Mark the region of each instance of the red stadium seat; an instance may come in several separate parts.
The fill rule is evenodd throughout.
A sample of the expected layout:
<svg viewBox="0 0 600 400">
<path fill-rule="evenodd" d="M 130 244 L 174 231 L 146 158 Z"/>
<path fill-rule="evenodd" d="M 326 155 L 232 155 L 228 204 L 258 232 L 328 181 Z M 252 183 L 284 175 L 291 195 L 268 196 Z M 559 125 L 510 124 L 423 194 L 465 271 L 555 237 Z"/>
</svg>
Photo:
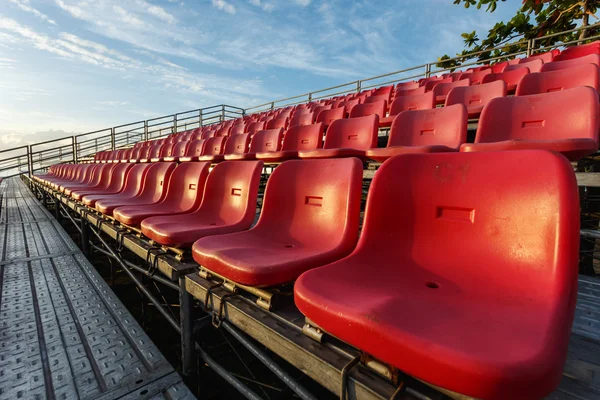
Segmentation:
<svg viewBox="0 0 600 400">
<path fill-rule="evenodd" d="M 245 125 L 243 124 L 234 124 L 231 129 L 230 132 L 230 134 L 231 136 L 245 133 Z"/>
<path fill-rule="evenodd" d="M 206 140 L 203 147 L 202 154 L 196 159 L 199 161 L 217 162 L 222 160 L 223 151 L 227 137 L 221 137 L 213 137 Z"/>
<path fill-rule="evenodd" d="M 409 81 L 407 82 L 401 82 L 396 85 L 395 90 L 395 91 L 402 90 L 408 90 L 415 89 L 419 88 L 419 82 Z"/>
<path fill-rule="evenodd" d="M 74 185 L 65 185 L 64 193 L 68 196 L 71 196 L 78 200 L 82 197 L 78 194 L 80 193 L 99 189 L 105 190 L 110 184 L 111 177 L 113 169 L 118 165 L 115 164 L 106 164 L 103 169 L 99 169 L 99 174 L 95 176 L 93 182 Z M 127 164 L 121 164 L 121 166 L 127 166 Z"/>
<path fill-rule="evenodd" d="M 252 122 L 254 123 L 250 123 L 246 128 L 246 132 L 244 133 L 248 133 L 252 135 L 253 135 L 259 131 L 263 130 L 265 126 L 265 123 L 263 122 Z"/>
<path fill-rule="evenodd" d="M 274 129 L 270 130 L 263 130 L 256 133 L 252 138 L 248 152 L 242 153 L 225 154 L 225 160 L 252 160 L 256 159 L 256 153 L 265 152 L 275 152 L 280 151 L 283 134 L 283 129 Z"/>
<path fill-rule="evenodd" d="M 225 137 L 229 135 L 231 128 L 232 127 L 226 126 L 225 127 L 221 127 L 216 130 L 214 136 L 215 137 Z"/>
<path fill-rule="evenodd" d="M 547 72 L 537 73 L 530 73 L 523 78 L 517 87 L 516 94 L 518 96 L 552 92 L 568 89 L 581 86 L 588 86 L 594 88 L 597 92 L 600 91 L 600 69 L 597 65 L 591 64 L 585 64 L 579 66 Z"/>
<path fill-rule="evenodd" d="M 76 200 L 83 201 L 83 197 L 87 195 L 102 194 L 112 194 L 120 192 L 123 188 L 124 183 L 127 173 L 133 164 L 125 163 L 121 163 L 115 166 L 112 170 L 105 170 L 109 171 L 107 177 L 102 179 L 102 185 L 95 188 L 82 188 L 74 190 L 69 195 Z"/>
<path fill-rule="evenodd" d="M 469 68 L 465 71 L 475 73 L 488 70 L 491 70 L 491 66 L 489 65 L 481 65 L 483 66 L 471 67 Z"/>
<path fill-rule="evenodd" d="M 128 196 L 123 193 L 115 195 L 110 198 L 102 199 L 96 201 L 95 208 L 102 213 L 108 215 L 112 215 L 114 209 L 121 206 L 134 205 L 138 206 L 155 204 L 161 201 L 164 197 L 166 193 L 165 188 L 171 174 L 177 165 L 176 163 L 154 163 L 152 164 L 147 164 L 147 168 L 142 175 L 136 175 L 136 180 L 131 182 L 132 186 L 135 183 L 137 191 L 135 195 Z"/>
<path fill-rule="evenodd" d="M 313 110 L 313 115 L 315 119 L 317 118 L 320 112 L 328 110 L 330 110 L 334 107 L 330 104 L 328 105 L 316 106 Z"/>
<path fill-rule="evenodd" d="M 535 60 L 540 60 L 544 63 L 547 63 L 552 62 L 554 58 L 554 54 L 551 52 L 546 52 L 542 53 L 534 54 L 526 58 L 523 58 L 519 59 L 519 63 L 521 64 L 529 62 Z"/>
<path fill-rule="evenodd" d="M 147 162 L 151 162 L 151 160 L 160 157 L 162 150 L 165 145 L 159 144 L 150 147 L 150 149 L 147 155 L 147 157 L 139 159 L 141 160 L 139 161 L 143 163 Z"/>
<path fill-rule="evenodd" d="M 173 171 L 170 177 L 165 191 L 166 193 L 163 199 L 158 203 L 147 205 L 142 205 L 120 206 L 113 210 L 113 216 L 117 221 L 130 226 L 137 226 L 146 218 L 162 215 L 172 215 L 188 213 L 196 210 L 199 206 L 202 200 L 204 187 L 210 164 L 203 162 L 192 162 L 188 163 L 179 164 Z"/>
<path fill-rule="evenodd" d="M 315 117 L 314 113 L 310 112 L 306 112 L 300 113 L 295 112 L 290 121 L 288 128 L 298 126 L 311 125 Z"/>
<path fill-rule="evenodd" d="M 465 87 L 470 86 L 470 78 L 459 80 L 453 82 L 447 83 L 440 83 L 435 86 L 432 91 L 434 93 L 436 104 L 440 105 L 445 103 L 446 98 L 449 91 L 456 87 Z"/>
<path fill-rule="evenodd" d="M 600 55 L 600 41 L 589 43 L 584 45 L 569 47 L 565 49 L 558 55 L 554 59 L 554 61 L 563 61 L 570 60 L 585 56 L 592 54 L 596 54 Z"/>
<path fill-rule="evenodd" d="M 493 82 L 499 80 L 503 80 L 507 85 L 507 93 L 514 94 L 516 90 L 518 84 L 524 76 L 529 73 L 529 69 L 524 67 L 510 71 L 499 73 L 494 73 L 484 76 L 482 80 L 482 84 L 487 83 Z"/>
<path fill-rule="evenodd" d="M 169 155 L 163 158 L 164 163 L 165 162 L 173 162 L 173 161 L 177 162 L 181 159 L 180 158 L 185 156 L 187 152 L 187 150 L 191 142 L 189 141 L 180 141 L 182 142 L 177 142 L 172 148 Z"/>
<path fill-rule="evenodd" d="M 266 129 L 274 129 L 281 128 L 285 129 L 287 126 L 289 119 L 287 115 L 283 116 L 280 116 L 270 120 L 266 125 Z"/>
<path fill-rule="evenodd" d="M 407 96 L 411 96 L 420 94 L 424 94 L 426 93 L 425 88 L 424 86 L 415 89 L 399 90 L 398 89 L 395 93 L 395 98 Z"/>
<path fill-rule="evenodd" d="M 427 93 L 408 96 L 397 97 L 392 104 L 390 108 L 389 116 L 385 118 L 381 118 L 379 121 L 379 127 L 387 127 L 391 126 L 396 115 L 403 111 L 410 110 L 419 110 L 435 108 L 436 105 L 435 100 L 435 96 L 433 92 L 427 92 Z"/>
<path fill-rule="evenodd" d="M 267 183 L 262 212 L 256 225 L 249 231 L 206 237 L 196 241 L 193 246 L 193 258 L 205 268 L 240 284 L 260 287 L 277 285 L 293 281 L 304 271 L 342 258 L 351 252 L 356 243 L 358 230 L 362 185 L 362 163 L 356 158 L 333 160 L 294 160 L 283 163 L 274 170 Z"/>
<path fill-rule="evenodd" d="M 507 72 L 522 68 L 528 68 L 529 72 L 540 72 L 543 64 L 543 60 L 538 59 L 530 61 L 512 65 L 508 65 L 504 70 L 503 72 Z"/>
<path fill-rule="evenodd" d="M 333 122 L 327 131 L 323 149 L 307 150 L 301 150 L 298 155 L 301 159 L 322 158 L 357 157 L 364 158 L 365 152 L 368 148 L 376 147 L 377 143 L 378 129 L 378 115 L 369 115 L 369 116 L 347 119 L 340 119 Z"/>
<path fill-rule="evenodd" d="M 440 76 L 431 76 L 427 78 L 422 78 L 418 80 L 420 87 L 427 85 L 427 83 L 434 81 L 438 81 L 444 79 Z"/>
<path fill-rule="evenodd" d="M 133 164 L 127 173 L 122 190 L 117 193 L 92 195 L 86 196 L 83 199 L 84 204 L 94 207 L 96 203 L 101 200 L 113 200 L 119 198 L 131 198 L 136 196 L 141 192 L 143 179 L 147 172 L 153 164 Z"/>
<path fill-rule="evenodd" d="M 134 150 L 133 148 L 128 148 L 130 149 L 124 149 L 126 150 L 122 153 L 118 162 L 124 163 L 129 161 Z"/>
<path fill-rule="evenodd" d="M 474 144 L 463 144 L 460 148 L 464 152 L 539 149 L 551 150 L 562 153 L 570 160 L 574 161 L 593 153 L 598 150 L 599 114 L 598 93 L 590 87 L 579 87 L 556 92 L 525 96 L 492 99 L 483 111 L 480 119 Z"/>
<path fill-rule="evenodd" d="M 353 99 L 351 100 L 346 100 L 339 103 L 338 103 L 336 108 L 340 107 L 344 107 L 348 114 L 352 111 L 354 107 L 360 104 L 360 100 L 358 99 Z"/>
<path fill-rule="evenodd" d="M 203 153 L 205 145 L 208 139 L 204 140 L 202 139 L 200 140 L 195 140 L 190 142 L 186 151 L 185 156 L 179 158 L 179 161 L 183 162 L 196 161 Z"/>
<path fill-rule="evenodd" d="M 134 164 L 124 163 L 115 167 L 111 173 L 109 186 L 104 189 L 95 189 L 76 191 L 72 192 L 71 196 L 76 199 L 81 201 L 86 205 L 93 207 L 98 199 L 106 195 L 117 194 L 121 192 L 125 187 L 126 178 Z"/>
<path fill-rule="evenodd" d="M 163 162 L 165 158 L 171 156 L 173 152 L 173 148 L 175 144 L 168 143 L 163 145 L 160 151 L 157 156 L 158 157 L 151 157 L 150 161 L 153 162 Z"/>
<path fill-rule="evenodd" d="M 574 67 L 581 65 L 590 64 L 594 64 L 600 66 L 600 54 L 589 54 L 581 57 L 563 61 L 558 61 L 546 63 L 542 66 L 541 72 L 547 72 L 552 71 Z"/>
<path fill-rule="evenodd" d="M 437 85 L 442 84 L 451 83 L 454 81 L 453 80 L 450 76 L 449 78 L 445 78 L 428 81 L 424 86 L 425 88 L 425 92 L 428 92 L 433 90 Z"/>
<path fill-rule="evenodd" d="M 222 161 L 225 159 L 225 155 L 240 154 L 247 153 L 252 136 L 252 135 L 248 133 L 244 134 L 240 134 L 228 137 L 225 142 L 222 154 L 215 154 L 208 156 L 201 157 L 200 157 L 203 161 L 211 161 L 213 163 L 217 163 Z"/>
<path fill-rule="evenodd" d="M 352 109 L 350 113 L 349 117 L 352 118 L 360 117 L 374 114 L 379 116 L 380 120 L 386 115 L 387 104 L 385 100 L 381 100 L 381 101 L 369 103 L 355 105 Z"/>
<path fill-rule="evenodd" d="M 445 104 L 446 107 L 455 104 L 464 104 L 467 108 L 468 118 L 479 118 L 480 115 L 483 109 L 493 98 L 500 97 L 506 97 L 507 94 L 506 83 L 501 80 L 474 86 L 462 87 L 457 87 L 451 90 L 448 94 Z"/>
<path fill-rule="evenodd" d="M 335 121 L 346 117 L 346 110 L 343 106 L 338 108 L 329 110 L 324 110 L 319 113 L 316 118 L 315 123 L 323 123 L 326 128 L 330 125 Z"/>
<path fill-rule="evenodd" d="M 291 127 L 285 133 L 281 150 L 279 151 L 260 152 L 256 153 L 256 158 L 268 162 L 282 162 L 291 159 L 298 158 L 299 151 L 309 151 L 321 148 L 323 139 L 324 129 L 324 125 L 321 123 L 317 124 Z"/>
<path fill-rule="evenodd" d="M 495 64 L 491 65 L 490 69 L 493 74 L 496 74 L 504 72 L 504 69 L 510 64 L 506 61 L 502 62 L 499 62 Z"/>
<path fill-rule="evenodd" d="M 294 296 L 297 307 L 314 325 L 376 359 L 422 381 L 464 395 L 459 397 L 495 400 L 545 398 L 557 387 L 562 377 L 575 309 L 578 273 L 579 227 L 579 203 L 576 180 L 569 163 L 560 155 L 543 151 L 467 154 L 404 155 L 391 158 L 376 172 L 369 191 L 362 233 L 356 249 L 345 259 L 304 273 L 294 284 Z"/>
<path fill-rule="evenodd" d="M 209 174 L 206 183 L 202 203 L 199 209 L 193 212 L 179 215 L 151 217 L 144 220 L 141 225 L 142 233 L 159 244 L 174 247 L 189 247 L 195 241 L 203 237 L 243 231 L 250 228 L 255 218 L 259 184 L 263 165 L 262 161 L 249 161 L 245 162 L 224 162 L 217 165 Z"/>
<path fill-rule="evenodd" d="M 465 105 L 457 104 L 446 107 L 426 110 L 404 111 L 396 116 L 392 125 L 386 148 L 373 148 L 366 151 L 366 157 L 381 162 L 397 154 L 446 152 L 459 151 L 461 144 L 466 143 L 467 127 L 467 111 Z"/>
<path fill-rule="evenodd" d="M 491 67 L 486 69 L 469 73 L 464 73 L 460 75 L 458 80 L 460 80 L 468 78 L 470 79 L 470 85 L 478 85 L 482 83 L 481 80 L 482 82 L 483 77 L 487 75 L 492 73 Z"/>
<path fill-rule="evenodd" d="M 143 151 L 144 148 L 142 147 L 134 147 L 129 155 L 129 159 L 127 160 L 122 160 L 122 162 L 130 162 L 134 163 L 139 162 L 140 156 Z"/>
<path fill-rule="evenodd" d="M 373 95 L 366 97 L 363 104 L 376 103 L 381 101 L 385 101 L 387 106 L 390 101 L 391 96 L 389 93 L 387 94 Z"/>
</svg>

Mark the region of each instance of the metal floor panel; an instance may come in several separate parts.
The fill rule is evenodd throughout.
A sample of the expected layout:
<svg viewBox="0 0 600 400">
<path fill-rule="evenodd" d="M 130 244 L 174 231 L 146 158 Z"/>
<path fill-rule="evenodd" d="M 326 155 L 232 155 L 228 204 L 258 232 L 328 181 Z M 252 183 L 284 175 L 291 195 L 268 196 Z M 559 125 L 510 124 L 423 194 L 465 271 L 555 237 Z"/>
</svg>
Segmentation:
<svg viewBox="0 0 600 400">
<path fill-rule="evenodd" d="M 12 178 L 3 182 L 0 187 L 2 206 L 0 213 L 0 345 L 0 399 L 193 399 L 194 397 L 171 366 L 62 228 L 32 195 L 20 179 Z"/>
</svg>

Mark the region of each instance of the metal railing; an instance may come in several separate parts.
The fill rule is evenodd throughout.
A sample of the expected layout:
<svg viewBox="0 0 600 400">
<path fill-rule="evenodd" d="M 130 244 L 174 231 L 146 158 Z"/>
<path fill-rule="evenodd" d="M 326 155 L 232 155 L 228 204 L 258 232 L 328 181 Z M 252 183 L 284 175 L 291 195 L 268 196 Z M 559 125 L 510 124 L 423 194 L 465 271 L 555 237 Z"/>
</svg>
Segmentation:
<svg viewBox="0 0 600 400">
<path fill-rule="evenodd" d="M 159 139 L 170 134 L 217 123 L 230 119 L 234 119 L 244 115 L 244 109 L 228 105 L 217 105 L 209 107 L 187 111 L 146 120 L 139 121 L 86 133 L 42 142 L 0 151 L 0 177 L 6 178 L 24 173 L 30 174 L 34 172 L 47 169 L 51 165 L 61 163 L 73 163 L 89 159 L 99 151 L 126 148 L 140 141 Z"/>
<path fill-rule="evenodd" d="M 521 39 L 494 48 L 428 63 L 397 71 L 346 83 L 250 107 L 245 109 L 224 104 L 192 110 L 122 125 L 82 134 L 0 151 L 0 177 L 6 177 L 43 170 L 53 164 L 77 162 L 91 158 L 98 151 L 126 148 L 140 141 L 159 139 L 170 134 L 217 123 L 245 115 L 361 91 L 373 88 L 435 75 L 456 69 L 458 67 L 438 68 L 438 65 L 456 61 L 463 68 L 509 59 L 522 55 L 529 56 L 536 53 L 581 42 L 580 40 L 565 41 L 547 46 L 535 47 L 547 39 L 571 34 L 586 29 L 592 31 L 600 28 L 600 23 L 556 33 L 532 39 Z M 518 50 L 501 56 L 482 59 L 476 58 L 480 55 L 517 47 Z M 600 38 L 600 34 L 587 37 L 584 42 Z"/>
<path fill-rule="evenodd" d="M 459 60 L 461 69 L 493 62 L 510 59 L 520 55 L 530 56 L 536 53 L 548 50 L 582 42 L 581 40 L 564 41 L 548 46 L 541 46 L 536 49 L 536 44 L 542 43 L 546 39 L 559 36 L 563 36 L 583 30 L 589 30 L 600 29 L 600 23 L 590 25 L 531 39 L 521 39 L 497 47 L 442 60 L 438 60 L 409 68 L 380 75 L 346 83 L 298 95 L 265 103 L 244 109 L 246 115 L 309 102 L 325 98 L 359 92 L 373 88 L 428 77 L 455 70 L 458 66 L 437 69 L 437 65 Z M 480 55 L 493 52 L 497 50 L 501 51 L 513 47 L 522 47 L 527 49 L 512 52 L 496 57 L 490 57 L 483 59 L 475 59 Z M 582 41 L 588 41 L 600 38 L 600 34 L 587 37 Z"/>
</svg>

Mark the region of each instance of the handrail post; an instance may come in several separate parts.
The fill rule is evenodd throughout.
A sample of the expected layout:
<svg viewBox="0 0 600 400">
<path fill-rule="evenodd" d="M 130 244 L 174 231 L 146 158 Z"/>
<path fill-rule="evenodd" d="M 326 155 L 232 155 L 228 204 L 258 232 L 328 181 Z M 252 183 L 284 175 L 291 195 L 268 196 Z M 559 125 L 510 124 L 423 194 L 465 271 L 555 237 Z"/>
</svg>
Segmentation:
<svg viewBox="0 0 600 400">
<path fill-rule="evenodd" d="M 203 110 L 201 109 L 199 109 L 199 127 L 203 127 Z"/>
<path fill-rule="evenodd" d="M 429 78 L 431 75 L 431 65 L 432 64 L 428 63 L 426 65 L 426 78 Z"/>
<path fill-rule="evenodd" d="M 527 49 L 526 56 L 529 57 L 531 56 L 532 52 L 532 41 L 531 39 L 527 41 Z"/>
<path fill-rule="evenodd" d="M 275 106 L 275 102 L 273 102 L 275 101 L 271 102 L 271 110 L 274 110 Z"/>
<path fill-rule="evenodd" d="M 148 120 L 144 121 L 144 131 L 143 135 L 144 141 L 147 141 L 148 139 Z"/>
<path fill-rule="evenodd" d="M 174 114 L 173 129 L 173 133 L 176 134 L 178 129 L 177 120 L 177 114 Z"/>
<path fill-rule="evenodd" d="M 77 141 L 76 143 L 76 138 L 75 136 L 71 136 L 72 140 L 73 158 L 73 162 L 76 164 L 78 161 L 78 157 L 76 147 Z"/>
<path fill-rule="evenodd" d="M 356 92 L 359 93 L 361 92 L 361 82 L 362 84 L 361 80 L 357 80 L 356 85 Z"/>
<path fill-rule="evenodd" d="M 114 127 L 109 129 L 111 129 L 111 150 L 115 151 L 115 128 Z"/>
<path fill-rule="evenodd" d="M 311 102 L 312 100 L 312 92 L 310 93 L 308 93 L 308 101 Z"/>
<path fill-rule="evenodd" d="M 221 112 L 221 116 L 220 120 L 222 120 L 219 122 L 223 122 L 225 119 L 225 105 L 223 104 L 222 103 L 221 110 L 222 108 Z"/>
<path fill-rule="evenodd" d="M 30 144 L 26 149 L 27 151 L 28 172 L 28 176 L 31 177 L 33 168 L 32 148 L 32 147 Z"/>
</svg>

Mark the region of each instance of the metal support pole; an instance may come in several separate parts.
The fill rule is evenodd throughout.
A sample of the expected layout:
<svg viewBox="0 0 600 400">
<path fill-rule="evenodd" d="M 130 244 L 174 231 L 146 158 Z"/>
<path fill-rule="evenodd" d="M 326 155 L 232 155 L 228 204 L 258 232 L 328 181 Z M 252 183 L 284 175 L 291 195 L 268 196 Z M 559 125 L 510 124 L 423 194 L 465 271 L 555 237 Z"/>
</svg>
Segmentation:
<svg viewBox="0 0 600 400">
<path fill-rule="evenodd" d="M 27 145 L 27 154 L 28 172 L 28 176 L 31 177 L 33 168 L 32 148 L 32 147 L 30 144 L 28 147 Z"/>
<path fill-rule="evenodd" d="M 186 378 L 194 380 L 195 376 L 195 368 L 197 356 L 195 350 L 192 326 L 192 322 L 194 319 L 192 315 L 192 297 L 187 291 L 185 285 L 185 277 L 179 277 L 179 284 L 180 316 L 181 341 L 182 359 L 182 373 Z"/>
<path fill-rule="evenodd" d="M 253 343 L 245 337 L 230 323 L 226 320 L 222 321 L 222 326 L 243 345 L 257 358 L 266 366 L 283 382 L 295 393 L 303 400 L 316 400 L 316 397 L 314 396 L 282 369 L 270 358 L 265 354 Z"/>
<path fill-rule="evenodd" d="M 148 140 L 148 122 L 146 121 L 144 121 L 144 127 L 143 140 L 146 141 Z"/>
<path fill-rule="evenodd" d="M 361 92 L 361 83 L 362 83 L 359 79 L 356 83 L 356 92 L 359 93 Z"/>
<path fill-rule="evenodd" d="M 72 136 L 72 146 L 73 158 L 73 162 L 76 164 L 78 161 L 76 145 L 76 137 L 74 136 Z"/>
<path fill-rule="evenodd" d="M 111 128 L 111 150 L 115 150 L 115 128 Z"/>
<path fill-rule="evenodd" d="M 526 56 L 529 57 L 530 57 L 532 53 L 533 43 L 531 39 L 527 41 L 527 49 Z"/>
<path fill-rule="evenodd" d="M 89 258 L 90 252 L 90 237 L 89 224 L 84 215 L 80 220 L 81 240 L 82 251 L 85 256 Z"/>
<path fill-rule="evenodd" d="M 203 125 L 203 110 L 201 109 L 199 109 L 199 127 L 202 127 Z"/>
<path fill-rule="evenodd" d="M 429 78 L 431 75 L 431 64 L 427 63 L 429 64 L 426 64 L 426 78 Z"/>
<path fill-rule="evenodd" d="M 222 105 L 221 108 L 222 108 L 221 121 L 222 123 L 225 119 L 225 105 Z"/>
<path fill-rule="evenodd" d="M 61 217 L 60 208 L 60 201 L 55 195 L 54 200 L 54 205 L 55 207 L 54 212 L 54 216 L 57 221 L 60 221 Z"/>
<path fill-rule="evenodd" d="M 271 110 L 274 110 L 275 106 L 275 102 L 271 102 Z"/>
<path fill-rule="evenodd" d="M 312 101 L 312 93 L 309 93 L 308 96 L 308 100 L 309 102 Z"/>
<path fill-rule="evenodd" d="M 178 129 L 178 125 L 177 114 L 174 114 L 173 119 L 173 133 L 176 134 Z"/>
</svg>

